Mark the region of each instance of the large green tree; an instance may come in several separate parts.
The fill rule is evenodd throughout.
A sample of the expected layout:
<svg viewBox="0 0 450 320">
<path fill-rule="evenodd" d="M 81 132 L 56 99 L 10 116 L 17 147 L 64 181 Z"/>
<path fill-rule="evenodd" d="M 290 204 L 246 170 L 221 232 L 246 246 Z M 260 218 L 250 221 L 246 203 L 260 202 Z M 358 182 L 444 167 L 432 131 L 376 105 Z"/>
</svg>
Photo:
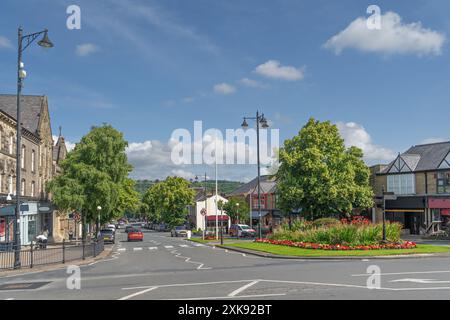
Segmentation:
<svg viewBox="0 0 450 320">
<path fill-rule="evenodd" d="M 286 213 L 301 210 L 307 218 L 325 217 L 334 214 L 350 214 L 355 207 L 367 208 L 372 206 L 373 193 L 369 185 L 370 172 L 362 159 L 363 153 L 359 148 L 353 147 L 347 149 L 337 127 L 328 121 L 321 122 L 311 118 L 308 122 L 300 131 L 298 135 L 285 141 L 280 151 L 280 167 L 277 173 L 277 190 L 279 195 L 278 206 Z"/>
<path fill-rule="evenodd" d="M 228 202 L 224 203 L 222 207 L 225 212 L 230 218 L 233 223 L 237 223 L 239 220 L 239 223 L 248 223 L 249 221 L 249 204 L 243 199 L 239 197 L 232 197 L 228 199 Z"/>
<path fill-rule="evenodd" d="M 164 222 L 172 226 L 182 224 L 185 220 L 187 213 L 187 206 L 194 203 L 195 191 L 190 187 L 190 183 L 184 179 L 179 177 L 169 177 L 164 181 L 158 182 L 148 189 L 143 198 L 143 202 L 148 210 L 149 215 L 149 219 L 159 222 Z"/>
<path fill-rule="evenodd" d="M 109 221 L 122 215 L 124 210 L 133 209 L 140 203 L 132 181 L 127 177 L 132 168 L 128 162 L 125 151 L 127 144 L 122 134 L 111 126 L 105 124 L 98 127 L 93 127 L 89 133 L 82 138 L 72 151 L 68 153 L 67 158 L 61 163 L 62 173 L 49 183 L 48 187 L 53 197 L 53 202 L 61 209 L 67 211 L 77 210 L 81 212 L 84 222 L 95 222 L 100 213 L 100 223 Z M 100 212 L 96 209 L 99 205 L 102 208 Z M 82 236 L 86 235 L 85 229 Z"/>
</svg>

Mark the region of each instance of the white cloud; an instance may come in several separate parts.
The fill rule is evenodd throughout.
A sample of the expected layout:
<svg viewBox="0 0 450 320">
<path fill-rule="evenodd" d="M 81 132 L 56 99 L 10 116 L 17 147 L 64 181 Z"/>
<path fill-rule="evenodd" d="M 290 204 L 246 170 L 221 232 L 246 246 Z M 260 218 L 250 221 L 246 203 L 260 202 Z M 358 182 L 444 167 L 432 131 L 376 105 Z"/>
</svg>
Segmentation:
<svg viewBox="0 0 450 320">
<path fill-rule="evenodd" d="M 364 160 L 371 164 L 379 162 L 387 162 L 393 160 L 396 156 L 395 152 L 387 148 L 374 144 L 370 135 L 365 129 L 362 125 L 352 122 L 345 123 L 341 122 L 336 123 L 341 135 L 344 140 L 347 147 L 354 146 L 358 147 L 362 149 L 364 153 Z"/>
<path fill-rule="evenodd" d="M 419 143 L 422 144 L 430 144 L 444 142 L 448 141 L 448 139 L 440 138 L 427 138 L 423 140 Z"/>
<path fill-rule="evenodd" d="M 185 103 L 191 103 L 195 101 L 195 98 L 193 97 L 186 97 L 181 100 Z"/>
<path fill-rule="evenodd" d="M 241 78 L 243 79 L 239 80 L 239 83 L 247 87 L 256 88 L 267 88 L 267 85 L 264 84 L 252 79 L 246 78 Z"/>
<path fill-rule="evenodd" d="M 9 39 L 3 36 L 0 36 L 0 49 L 6 48 L 5 49 L 13 48 L 12 44 Z"/>
<path fill-rule="evenodd" d="M 214 87 L 214 92 L 218 94 L 225 95 L 227 95 L 232 94 L 236 92 L 236 88 L 233 86 L 229 84 L 225 83 L 219 83 L 221 84 L 216 84 Z"/>
<path fill-rule="evenodd" d="M 279 61 L 275 60 L 270 60 L 258 66 L 257 66 L 254 72 L 263 76 L 270 78 L 291 81 L 296 81 L 304 79 L 304 74 L 303 70 L 296 68 L 292 66 L 282 66 Z"/>
<path fill-rule="evenodd" d="M 85 43 L 83 44 L 77 45 L 76 50 L 76 54 L 79 56 L 87 56 L 94 53 L 99 51 L 99 47 L 97 45 L 90 43 Z"/>
<path fill-rule="evenodd" d="M 392 12 L 386 12 L 381 18 L 381 30 L 374 29 L 372 30 L 367 27 L 367 19 L 363 17 L 358 18 L 352 22 L 342 31 L 328 40 L 324 45 L 325 48 L 333 50 L 336 54 L 340 54 L 344 49 L 351 48 L 366 52 L 388 54 L 416 54 L 420 56 L 427 55 L 440 55 L 446 38 L 444 34 L 430 29 L 424 28 L 420 22 L 406 24 L 402 22 L 402 18 L 396 13 Z"/>
</svg>

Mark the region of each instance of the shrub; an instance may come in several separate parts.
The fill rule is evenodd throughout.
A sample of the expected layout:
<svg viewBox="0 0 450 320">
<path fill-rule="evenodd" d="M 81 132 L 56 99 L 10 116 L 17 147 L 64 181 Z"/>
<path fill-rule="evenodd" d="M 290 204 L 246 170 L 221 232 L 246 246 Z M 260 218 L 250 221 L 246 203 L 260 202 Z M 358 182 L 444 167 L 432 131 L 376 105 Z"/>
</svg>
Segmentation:
<svg viewBox="0 0 450 320">
<path fill-rule="evenodd" d="M 334 226 L 335 225 L 340 224 L 340 222 L 338 219 L 332 218 L 320 218 L 318 219 L 313 221 L 313 226 L 317 228 L 322 227 Z"/>
</svg>

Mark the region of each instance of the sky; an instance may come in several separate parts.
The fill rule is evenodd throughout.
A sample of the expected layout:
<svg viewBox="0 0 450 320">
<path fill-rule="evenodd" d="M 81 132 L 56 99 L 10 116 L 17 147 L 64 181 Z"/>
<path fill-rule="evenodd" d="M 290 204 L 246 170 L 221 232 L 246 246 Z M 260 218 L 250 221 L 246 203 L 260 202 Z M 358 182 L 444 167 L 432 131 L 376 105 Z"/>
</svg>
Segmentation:
<svg viewBox="0 0 450 320">
<path fill-rule="evenodd" d="M 279 129 L 280 144 L 297 133 L 310 117 L 323 121 L 328 120 L 337 125 L 347 145 L 355 145 L 363 149 L 367 164 L 387 163 L 413 145 L 449 140 L 448 126 L 450 93 L 450 53 L 448 48 L 450 3 L 445 0 L 399 0 L 393 1 L 335 0 L 214 0 L 70 0 L 2 0 L 0 4 L 0 93 L 16 94 L 17 29 L 20 24 L 27 34 L 49 28 L 49 36 L 56 46 L 47 50 L 33 44 L 25 50 L 23 60 L 27 74 L 23 94 L 48 95 L 50 112 L 54 136 L 60 126 L 71 147 L 94 125 L 109 123 L 122 132 L 129 143 L 128 157 L 135 169 L 130 175 L 135 178 L 162 179 L 169 175 L 177 175 L 189 178 L 206 173 L 210 178 L 214 177 L 214 165 L 176 165 L 171 161 L 172 133 L 177 129 L 194 130 L 194 121 L 202 121 L 204 130 L 215 127 L 222 131 L 239 128 L 244 116 L 254 116 L 257 110 L 264 113 L 272 129 Z M 219 165 L 218 179 L 249 181 L 256 175 L 255 165 Z M 69 29 L 67 7 L 76 4 L 81 10 L 81 29 Z M 369 5 L 378 5 L 381 15 L 378 26 L 372 12 L 367 14 Z"/>
</svg>

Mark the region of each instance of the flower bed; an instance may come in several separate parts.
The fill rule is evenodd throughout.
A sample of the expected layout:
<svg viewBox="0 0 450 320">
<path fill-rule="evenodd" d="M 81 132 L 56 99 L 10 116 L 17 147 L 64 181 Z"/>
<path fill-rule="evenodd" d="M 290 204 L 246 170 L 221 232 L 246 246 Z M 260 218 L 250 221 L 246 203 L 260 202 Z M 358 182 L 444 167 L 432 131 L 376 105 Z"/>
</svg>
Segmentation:
<svg viewBox="0 0 450 320">
<path fill-rule="evenodd" d="M 255 242 L 259 243 L 263 243 L 276 245 L 280 245 L 292 247 L 296 247 L 305 249 L 324 250 L 336 250 L 340 251 L 361 250 L 371 250 L 394 249 L 412 249 L 417 247 L 416 243 L 407 241 L 400 243 L 374 244 L 376 245 L 357 245 L 353 246 L 343 245 L 336 245 L 322 244 L 312 243 L 296 242 L 288 240 L 259 239 L 256 239 Z"/>
</svg>

